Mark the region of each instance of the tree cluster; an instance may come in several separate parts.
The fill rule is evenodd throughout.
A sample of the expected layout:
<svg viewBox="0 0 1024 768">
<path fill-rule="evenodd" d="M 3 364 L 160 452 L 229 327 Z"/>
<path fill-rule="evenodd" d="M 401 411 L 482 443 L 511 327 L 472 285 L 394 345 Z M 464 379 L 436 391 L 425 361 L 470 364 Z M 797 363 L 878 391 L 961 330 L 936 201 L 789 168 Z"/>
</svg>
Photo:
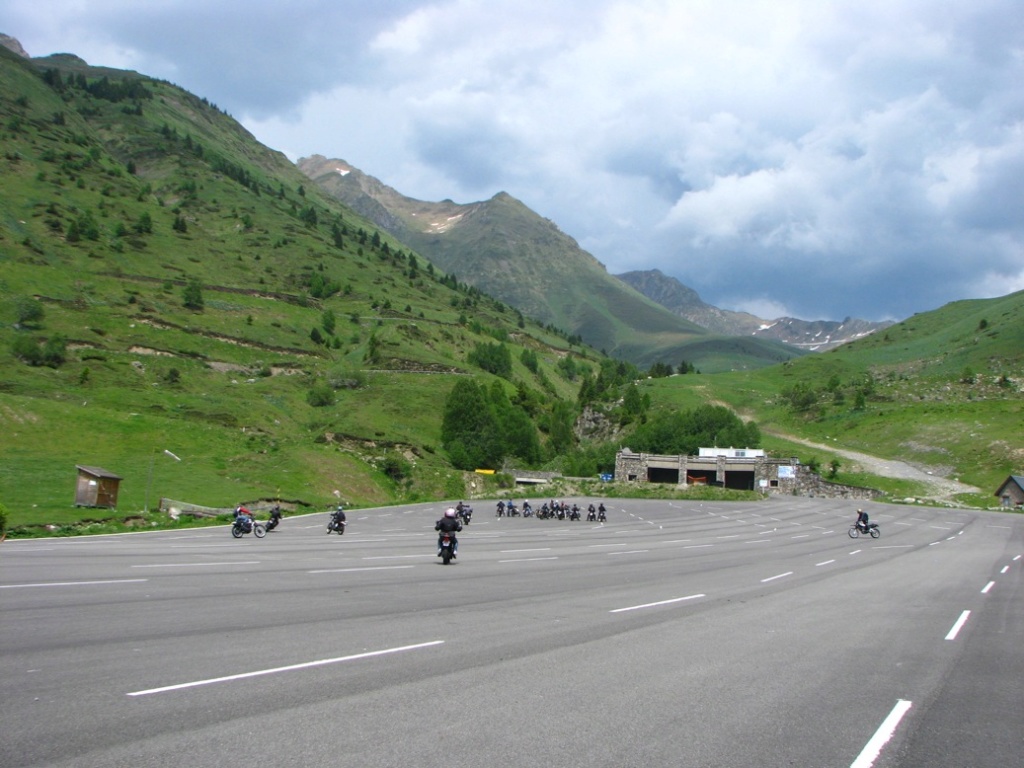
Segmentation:
<svg viewBox="0 0 1024 768">
<path fill-rule="evenodd" d="M 536 464 L 541 458 L 541 447 L 536 428 L 525 410 L 510 401 L 501 382 L 495 380 L 489 388 L 484 388 L 471 379 L 465 378 L 456 383 L 445 402 L 441 428 L 442 445 L 456 468 L 466 470 L 481 468 L 498 469 L 506 456 L 513 456 L 529 464 Z"/>
</svg>

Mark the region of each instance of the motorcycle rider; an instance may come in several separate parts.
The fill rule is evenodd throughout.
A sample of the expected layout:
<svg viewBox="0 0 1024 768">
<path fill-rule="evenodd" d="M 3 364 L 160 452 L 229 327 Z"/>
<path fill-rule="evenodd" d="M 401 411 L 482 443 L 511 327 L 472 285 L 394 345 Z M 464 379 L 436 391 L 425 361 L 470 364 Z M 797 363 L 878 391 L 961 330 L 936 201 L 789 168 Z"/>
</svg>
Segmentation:
<svg viewBox="0 0 1024 768">
<path fill-rule="evenodd" d="M 338 505 L 332 515 L 332 523 L 333 523 L 340 528 L 345 525 L 347 520 L 343 505 Z"/>
<path fill-rule="evenodd" d="M 441 546 L 444 533 L 448 533 L 452 540 L 452 554 L 453 558 L 457 557 L 458 549 L 458 540 L 455 533 L 462 530 L 462 524 L 454 508 L 448 508 L 445 512 L 443 517 L 438 520 L 435 525 L 435 530 L 439 532 L 437 547 L 438 548 L 437 555 L 441 556 Z"/>
<path fill-rule="evenodd" d="M 863 532 L 867 532 L 869 528 L 869 516 L 863 509 L 857 508 L 857 517 L 856 526 Z"/>
<path fill-rule="evenodd" d="M 241 529 L 247 532 L 251 532 L 252 528 L 253 518 L 251 511 L 244 507 L 244 505 L 240 503 L 235 510 L 235 523 L 239 525 Z"/>
<path fill-rule="evenodd" d="M 267 531 L 273 530 L 279 523 L 282 516 L 281 509 L 279 504 L 275 504 L 270 511 L 270 517 L 266 527 Z"/>
</svg>

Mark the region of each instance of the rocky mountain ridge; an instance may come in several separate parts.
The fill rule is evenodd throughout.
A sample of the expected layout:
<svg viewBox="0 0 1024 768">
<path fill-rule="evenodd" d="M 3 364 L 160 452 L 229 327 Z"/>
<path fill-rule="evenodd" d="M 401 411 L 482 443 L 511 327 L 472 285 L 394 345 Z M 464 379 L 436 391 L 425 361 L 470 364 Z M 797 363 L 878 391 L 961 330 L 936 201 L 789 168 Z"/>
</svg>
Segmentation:
<svg viewBox="0 0 1024 768">
<path fill-rule="evenodd" d="M 825 351 L 891 326 L 892 322 L 875 322 L 847 317 L 842 321 L 814 320 L 810 321 L 789 317 L 765 319 L 746 313 L 721 309 L 705 303 L 695 290 L 655 269 L 622 273 L 616 277 L 674 313 L 712 332 L 737 336 L 753 336 L 777 341 L 813 352 Z"/>
</svg>

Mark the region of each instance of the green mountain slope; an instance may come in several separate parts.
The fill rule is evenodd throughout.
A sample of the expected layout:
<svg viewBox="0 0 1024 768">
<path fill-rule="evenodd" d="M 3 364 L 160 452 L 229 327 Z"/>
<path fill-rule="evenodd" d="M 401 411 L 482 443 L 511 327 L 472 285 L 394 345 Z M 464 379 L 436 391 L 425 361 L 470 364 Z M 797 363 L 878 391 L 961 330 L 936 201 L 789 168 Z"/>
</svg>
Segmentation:
<svg viewBox="0 0 1024 768">
<path fill-rule="evenodd" d="M 584 370 L 597 364 L 598 354 L 521 318 L 506 305 L 454 280 L 386 233 L 324 193 L 280 154 L 263 147 L 229 115 L 175 86 L 128 72 L 94 69 L 71 55 L 29 61 L 0 47 L 0 359 L 0 501 L 12 511 L 13 523 L 72 520 L 76 464 L 99 466 L 123 476 L 119 509 L 142 510 L 163 496 L 213 507 L 278 496 L 320 506 L 338 498 L 359 503 L 461 495 L 462 481 L 441 450 L 441 416 L 448 393 L 467 373 L 529 403 L 539 422 L 557 402 L 573 400 L 579 385 L 561 365 L 569 356 Z M 471 362 L 478 347 L 500 343 L 508 349 L 512 370 L 499 379 Z M 181 464 L 165 458 L 164 449 L 182 458 Z"/>
<path fill-rule="evenodd" d="M 666 362 L 674 366 L 684 359 L 709 372 L 760 367 L 797 356 L 802 353 L 784 344 L 757 338 L 741 342 L 714 333 L 678 316 L 607 273 L 605 267 L 554 224 L 503 192 L 487 201 L 462 205 L 447 200 L 435 204 L 408 198 L 343 161 L 315 156 L 300 160 L 298 166 L 322 188 L 432 260 L 436 265 L 544 323 L 557 327 L 614 356 L 648 367 L 655 362 Z"/>
<path fill-rule="evenodd" d="M 981 489 L 971 503 L 995 504 L 991 495 L 1009 474 L 1020 474 L 1024 466 L 1024 291 L 993 299 L 959 301 L 909 319 L 828 352 L 743 374 L 677 377 L 649 382 L 649 390 L 660 407 L 689 407 L 698 402 L 725 402 L 761 426 L 768 449 L 817 460 L 825 466 L 834 458 L 844 467 L 839 478 L 849 482 L 878 485 L 878 477 L 869 477 L 839 454 L 810 450 L 795 438 L 911 463 L 937 476 L 955 478 Z M 922 489 L 897 485 L 889 489 L 899 495 L 916 496 Z"/>
</svg>

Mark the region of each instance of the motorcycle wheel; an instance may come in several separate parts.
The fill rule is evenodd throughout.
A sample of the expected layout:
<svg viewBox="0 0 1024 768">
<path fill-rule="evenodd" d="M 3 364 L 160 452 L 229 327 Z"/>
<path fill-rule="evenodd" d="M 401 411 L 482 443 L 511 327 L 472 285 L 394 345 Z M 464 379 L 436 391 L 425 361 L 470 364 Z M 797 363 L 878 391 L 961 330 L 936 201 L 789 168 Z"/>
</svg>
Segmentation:
<svg viewBox="0 0 1024 768">
<path fill-rule="evenodd" d="M 879 538 L 880 534 L 880 530 L 876 528 L 872 528 L 870 531 L 870 534 L 872 538 Z"/>
<path fill-rule="evenodd" d="M 451 558 L 451 551 L 447 548 L 442 549 L 442 559 L 444 565 L 449 565 Z"/>
<path fill-rule="evenodd" d="M 241 538 L 244 532 L 237 526 L 233 525 L 231 531 L 233 538 Z"/>
<path fill-rule="evenodd" d="M 326 533 L 329 535 L 332 531 L 333 530 L 332 525 L 328 524 L 327 528 L 326 529 Z"/>
<path fill-rule="evenodd" d="M 261 524 L 256 523 L 253 527 L 253 532 L 256 538 L 261 538 L 265 537 L 266 533 L 266 528 Z"/>
<path fill-rule="evenodd" d="M 848 533 L 851 538 L 858 538 L 861 532 L 854 526 L 849 529 Z"/>
</svg>

